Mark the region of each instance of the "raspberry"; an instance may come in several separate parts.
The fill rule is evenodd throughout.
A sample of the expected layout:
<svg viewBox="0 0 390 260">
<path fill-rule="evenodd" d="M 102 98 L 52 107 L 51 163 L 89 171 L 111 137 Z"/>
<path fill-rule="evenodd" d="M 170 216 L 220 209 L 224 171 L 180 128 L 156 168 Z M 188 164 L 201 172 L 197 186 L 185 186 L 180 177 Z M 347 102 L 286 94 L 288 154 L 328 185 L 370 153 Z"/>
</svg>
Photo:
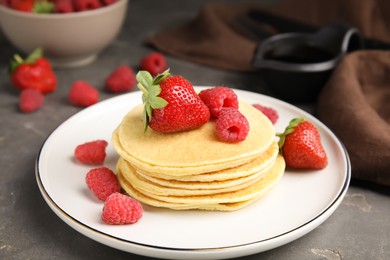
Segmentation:
<svg viewBox="0 0 390 260">
<path fill-rule="evenodd" d="M 83 164 L 94 165 L 98 165 L 103 164 L 104 160 L 105 160 L 106 154 L 105 150 L 108 144 L 107 141 L 103 140 L 94 140 L 96 141 L 92 141 L 84 143 L 79 145 L 75 148 L 74 155 L 77 160 Z"/>
<path fill-rule="evenodd" d="M 80 80 L 73 83 L 68 97 L 69 101 L 76 106 L 87 107 L 94 104 L 98 102 L 99 98 L 99 92 L 92 86 L 88 83 Z"/>
<path fill-rule="evenodd" d="M 73 4 L 76 11 L 83 11 L 96 9 L 102 6 L 101 5 L 99 1 L 100 0 L 73 0 Z"/>
<path fill-rule="evenodd" d="M 238 100 L 237 96 L 234 92 L 234 91 L 227 87 L 217 86 L 215 87 L 210 89 L 202 90 L 199 94 L 199 96 L 209 109 L 211 115 L 217 118 L 222 108 L 223 107 L 227 107 L 238 108 Z"/>
<path fill-rule="evenodd" d="M 117 177 L 113 171 L 106 167 L 102 167 L 98 168 L 95 168 L 89 171 L 86 176 L 86 183 L 88 187 L 94 194 L 99 200 L 104 201 L 112 194 L 116 192 L 120 192 L 120 186 Z"/>
<path fill-rule="evenodd" d="M 232 143 L 244 141 L 249 133 L 250 127 L 249 123 L 245 116 L 239 112 L 236 108 L 227 107 L 222 108 L 216 121 L 216 133 L 219 139 L 225 142 Z"/>
<path fill-rule="evenodd" d="M 19 100 L 19 107 L 22 112 L 27 112 L 25 113 L 33 112 L 39 109 L 43 106 L 44 102 L 45 99 L 43 94 L 39 91 L 35 89 L 25 89 L 20 93 Z"/>
<path fill-rule="evenodd" d="M 56 0 L 55 3 L 55 12 L 58 13 L 69 13 L 74 12 L 73 1 L 71 0 Z"/>
<path fill-rule="evenodd" d="M 101 0 L 101 3 L 104 5 L 109 5 L 114 3 L 118 0 Z"/>
<path fill-rule="evenodd" d="M 267 116 L 272 123 L 273 124 L 275 124 L 277 121 L 279 117 L 279 116 L 276 110 L 270 107 L 265 106 L 258 104 L 254 104 L 252 105 L 256 108 L 266 116 Z"/>
<path fill-rule="evenodd" d="M 126 195 L 119 193 L 114 193 L 108 197 L 104 204 L 102 215 L 102 219 L 105 223 L 110 224 L 118 225 L 123 224 L 131 224 L 136 222 L 142 217 L 143 211 L 142 206 L 140 202 Z"/>
<path fill-rule="evenodd" d="M 146 70 L 151 74 L 154 76 L 160 73 L 161 73 L 167 69 L 167 63 L 164 55 L 160 53 L 156 52 L 153 52 L 146 56 L 141 60 L 140 65 L 141 69 Z"/>
<path fill-rule="evenodd" d="M 136 80 L 135 77 L 133 70 L 128 66 L 119 66 L 121 67 L 116 68 L 107 78 L 105 83 L 108 90 L 113 93 L 117 93 L 129 91 L 135 87 Z"/>
</svg>

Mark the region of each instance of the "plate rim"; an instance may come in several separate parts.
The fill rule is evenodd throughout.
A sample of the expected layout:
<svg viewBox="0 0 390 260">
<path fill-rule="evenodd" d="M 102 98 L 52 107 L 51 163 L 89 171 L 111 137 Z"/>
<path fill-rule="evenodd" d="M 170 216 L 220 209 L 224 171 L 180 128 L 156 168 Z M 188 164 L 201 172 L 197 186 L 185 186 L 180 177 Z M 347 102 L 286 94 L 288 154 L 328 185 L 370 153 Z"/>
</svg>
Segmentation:
<svg viewBox="0 0 390 260">
<path fill-rule="evenodd" d="M 341 187 L 339 191 L 332 201 L 321 211 L 310 219 L 298 226 L 285 232 L 279 234 L 268 238 L 239 244 L 235 245 L 198 248 L 177 248 L 165 246 L 152 245 L 128 240 L 106 233 L 78 220 L 68 213 L 57 204 L 51 196 L 43 183 L 39 169 L 40 156 L 45 145 L 51 136 L 65 123 L 69 121 L 73 118 L 105 104 L 115 99 L 122 98 L 128 95 L 136 95 L 136 91 L 126 93 L 109 98 L 89 107 L 80 110 L 63 121 L 50 132 L 43 142 L 38 151 L 35 162 L 35 176 L 41 194 L 48 205 L 55 214 L 68 225 L 83 235 L 103 244 L 126 252 L 155 257 L 163 257 L 164 255 L 157 255 L 156 253 L 179 253 L 181 257 L 185 257 L 189 252 L 191 257 L 199 253 L 218 253 L 218 255 L 223 251 L 236 250 L 254 247 L 272 241 L 287 237 L 287 241 L 275 246 L 272 246 L 265 250 L 254 251 L 257 253 L 272 249 L 290 242 L 305 235 L 325 221 L 337 208 L 343 199 L 348 189 L 351 178 L 351 165 L 348 153 L 345 146 L 337 136 L 325 125 L 311 114 L 294 105 L 279 99 L 259 93 L 246 90 L 231 88 L 235 91 L 242 92 L 246 92 L 246 94 L 255 94 L 271 100 L 273 102 L 277 102 L 307 114 L 321 124 L 321 127 L 328 131 L 334 140 L 339 144 L 342 149 L 343 159 L 346 163 L 346 174 Z M 155 251 L 150 254 L 140 253 L 125 249 L 124 246 L 139 247 Z M 195 86 L 196 89 L 200 89 L 209 88 L 209 86 Z M 303 228 L 309 228 L 301 234 L 295 234 Z M 119 247 L 111 244 L 117 242 L 125 245 Z M 101 235 L 103 238 L 98 239 L 91 234 Z M 312 228 L 310 224 L 318 221 L 317 225 Z M 108 240 L 112 241 L 109 244 L 101 240 Z M 239 254 L 238 256 L 243 256 L 249 254 Z M 84 229 L 87 233 L 80 231 Z M 201 259 L 205 259 L 203 254 Z M 329 216 L 326 216 L 328 212 Z"/>
</svg>

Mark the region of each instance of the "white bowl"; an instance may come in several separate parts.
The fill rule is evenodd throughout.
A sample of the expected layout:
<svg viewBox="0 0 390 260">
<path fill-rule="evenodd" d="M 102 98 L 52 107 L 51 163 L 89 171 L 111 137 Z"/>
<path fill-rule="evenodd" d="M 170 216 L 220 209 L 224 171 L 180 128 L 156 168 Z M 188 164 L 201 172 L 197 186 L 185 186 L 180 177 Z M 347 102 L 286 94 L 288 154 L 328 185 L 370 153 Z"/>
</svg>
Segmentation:
<svg viewBox="0 0 390 260">
<path fill-rule="evenodd" d="M 76 67 L 85 65 L 94 61 L 100 52 L 110 44 L 117 36 L 123 24 L 126 15 L 128 0 L 118 0 L 117 2 L 110 5 L 93 10 L 79 12 L 60 14 L 38 14 L 16 11 L 4 6 L 0 5 L 0 26 L 7 39 L 18 49 L 25 54 L 31 53 L 35 49 L 39 47 L 43 49 L 45 57 L 49 59 L 54 67 Z"/>
</svg>

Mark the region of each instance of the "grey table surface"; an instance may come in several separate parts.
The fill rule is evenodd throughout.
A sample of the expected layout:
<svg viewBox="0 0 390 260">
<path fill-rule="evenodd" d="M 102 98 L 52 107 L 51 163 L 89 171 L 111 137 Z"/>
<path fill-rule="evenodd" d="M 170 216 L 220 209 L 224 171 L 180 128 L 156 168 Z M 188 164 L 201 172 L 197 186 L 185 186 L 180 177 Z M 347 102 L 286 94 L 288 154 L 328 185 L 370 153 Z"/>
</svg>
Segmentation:
<svg viewBox="0 0 390 260">
<path fill-rule="evenodd" d="M 18 111 L 18 92 L 11 86 L 6 70 L 8 62 L 16 51 L 0 32 L 0 167 L 0 259 L 151 259 L 144 256 L 135 255 L 112 248 L 94 241 L 77 232 L 57 217 L 45 202 L 39 191 L 35 176 L 35 160 L 40 147 L 51 132 L 66 119 L 82 109 L 69 104 L 66 97 L 72 82 L 79 79 L 88 81 L 99 89 L 102 100 L 116 96 L 103 90 L 104 79 L 114 67 L 125 63 L 136 69 L 140 59 L 152 50 L 143 43 L 145 37 L 168 27 L 183 23 L 194 17 L 204 1 L 181 1 L 177 0 L 157 1 L 131 0 L 123 29 L 117 39 L 106 49 L 102 52 L 97 61 L 87 66 L 75 69 L 55 69 L 59 82 L 58 91 L 47 96 L 45 106 L 35 113 L 25 114 Z M 390 259 L 390 202 L 389 191 L 385 188 L 352 181 L 345 198 L 335 212 L 320 226 L 306 235 L 290 243 L 263 253 L 241 257 L 244 259 Z M 274 96 L 272 89 L 268 88 L 257 73 L 243 73 L 227 71 L 208 67 L 167 56 L 169 65 L 176 74 L 181 74 L 197 85 L 216 85 L 221 83 L 235 88 L 249 90 L 267 95 Z M 315 112 L 315 104 L 294 104 L 311 113 Z"/>
</svg>

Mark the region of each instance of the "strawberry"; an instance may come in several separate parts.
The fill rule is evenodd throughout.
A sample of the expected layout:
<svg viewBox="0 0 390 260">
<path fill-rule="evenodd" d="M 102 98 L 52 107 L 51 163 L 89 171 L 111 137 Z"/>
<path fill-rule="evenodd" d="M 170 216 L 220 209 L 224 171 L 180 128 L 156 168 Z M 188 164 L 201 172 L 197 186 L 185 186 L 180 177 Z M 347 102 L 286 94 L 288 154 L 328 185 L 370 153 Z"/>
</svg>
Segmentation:
<svg viewBox="0 0 390 260">
<path fill-rule="evenodd" d="M 56 89 L 57 83 L 57 79 L 55 74 L 48 60 L 42 57 L 42 50 L 38 48 L 34 51 L 24 60 L 18 55 L 15 55 L 8 68 L 12 83 L 15 87 L 21 90 L 28 89 L 34 89 L 38 90 L 43 94 L 52 92 Z"/>
<path fill-rule="evenodd" d="M 320 134 L 315 126 L 310 122 L 302 118 L 294 118 L 285 129 L 284 133 L 280 133 L 276 134 L 280 137 L 279 146 L 286 162 L 286 165 L 294 168 L 313 169 L 321 169 L 326 166 L 328 161 L 326 153 L 321 142 Z"/>
<path fill-rule="evenodd" d="M 148 126 L 158 132 L 166 133 L 190 130 L 200 127 L 210 119 L 210 114 L 209 110 L 195 91 L 191 83 L 183 77 L 177 75 L 171 76 L 169 69 L 153 78 L 149 71 L 139 71 L 136 76 L 138 82 L 137 86 L 143 93 L 142 98 L 144 105 L 144 112 L 145 132 Z"/>
<path fill-rule="evenodd" d="M 43 0 L 42 1 L 28 0 L 9 0 L 9 5 L 12 9 L 25 12 L 42 13 L 52 13 L 54 10 L 54 4 L 51 2 Z"/>
<path fill-rule="evenodd" d="M 35 0 L 11 0 L 10 3 L 10 7 L 15 10 L 26 12 L 32 12 Z"/>
</svg>

